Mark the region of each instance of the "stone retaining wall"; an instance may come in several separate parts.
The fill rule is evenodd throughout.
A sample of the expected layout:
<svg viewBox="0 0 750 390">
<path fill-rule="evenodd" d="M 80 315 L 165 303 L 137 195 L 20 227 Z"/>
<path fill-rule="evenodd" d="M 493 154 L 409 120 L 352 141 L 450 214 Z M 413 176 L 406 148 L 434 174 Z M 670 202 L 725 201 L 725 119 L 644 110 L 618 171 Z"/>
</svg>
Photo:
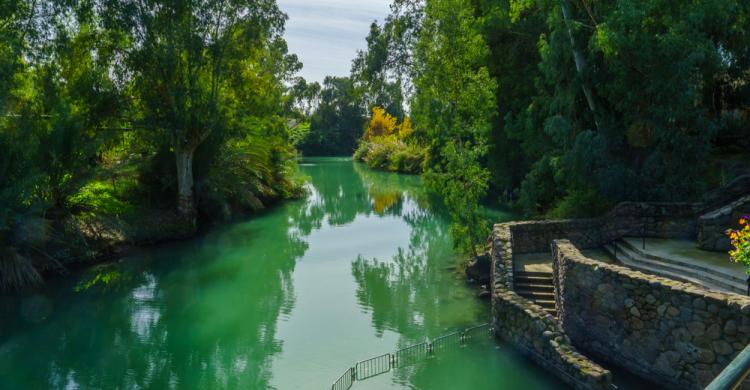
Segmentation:
<svg viewBox="0 0 750 390">
<path fill-rule="evenodd" d="M 700 217 L 698 221 L 698 245 L 701 249 L 726 252 L 731 249 L 730 241 L 724 232 L 730 228 L 737 228 L 739 218 L 744 215 L 750 214 L 750 195 L 747 195 L 718 209 L 705 214 Z"/>
<path fill-rule="evenodd" d="M 497 335 L 511 344 L 520 351 L 563 381 L 577 389 L 610 390 L 612 382 L 611 373 L 577 352 L 555 319 L 540 307 L 509 290 L 501 288 L 494 291 L 493 298 L 493 327 Z"/>
<path fill-rule="evenodd" d="M 513 254 L 521 254 L 549 252 L 552 240 L 566 238 L 582 249 L 596 248 L 624 236 L 640 236 L 666 238 L 694 238 L 697 234 L 696 218 L 701 204 L 691 203 L 645 203 L 625 202 L 619 204 L 611 211 L 604 216 L 598 218 L 580 219 L 528 221 L 512 222 L 495 225 L 493 229 L 492 248 L 494 253 L 502 256 L 502 261 L 498 262 L 498 279 L 492 283 L 498 283 L 508 289 L 513 289 Z"/>
<path fill-rule="evenodd" d="M 576 346 L 598 358 L 611 362 L 645 378 L 676 389 L 703 389 L 750 341 L 750 298 L 738 295 L 712 292 L 694 285 L 646 274 L 624 267 L 607 264 L 586 258 L 569 240 L 559 240 L 552 244 L 554 259 L 553 264 L 558 316 L 561 327 Z M 746 381 L 741 388 L 750 389 L 750 382 Z"/>
<path fill-rule="evenodd" d="M 509 223 L 511 230 L 511 238 L 515 254 L 519 254 L 549 251 L 551 240 L 563 238 L 571 240 L 576 246 L 582 249 L 595 248 L 624 236 L 642 236 L 654 238 L 695 238 L 697 234 L 696 220 L 701 209 L 701 203 L 650 203 L 622 202 L 602 217 L 586 219 L 577 219 L 546 221 L 526 221 Z"/>
<path fill-rule="evenodd" d="M 509 224 L 495 225 L 491 254 L 491 270 L 493 327 L 497 336 L 505 340 L 534 361 L 565 382 L 578 389 L 607 390 L 611 389 L 611 373 L 577 352 L 561 328 L 556 319 L 539 306 L 512 291 L 512 265 L 513 249 L 510 238 L 511 230 Z"/>
</svg>

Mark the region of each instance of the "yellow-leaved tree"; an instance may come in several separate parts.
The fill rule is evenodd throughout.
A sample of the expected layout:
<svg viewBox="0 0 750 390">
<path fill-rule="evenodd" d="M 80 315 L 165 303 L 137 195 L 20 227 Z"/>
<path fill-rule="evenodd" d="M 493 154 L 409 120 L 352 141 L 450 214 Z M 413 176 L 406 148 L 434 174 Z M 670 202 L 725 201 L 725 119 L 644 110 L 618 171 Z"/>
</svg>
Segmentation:
<svg viewBox="0 0 750 390">
<path fill-rule="evenodd" d="M 365 132 L 365 139 L 373 139 L 374 137 L 391 135 L 396 131 L 397 125 L 397 119 L 388 113 L 381 107 L 374 107 L 372 110 L 372 116 L 369 125 Z"/>
</svg>

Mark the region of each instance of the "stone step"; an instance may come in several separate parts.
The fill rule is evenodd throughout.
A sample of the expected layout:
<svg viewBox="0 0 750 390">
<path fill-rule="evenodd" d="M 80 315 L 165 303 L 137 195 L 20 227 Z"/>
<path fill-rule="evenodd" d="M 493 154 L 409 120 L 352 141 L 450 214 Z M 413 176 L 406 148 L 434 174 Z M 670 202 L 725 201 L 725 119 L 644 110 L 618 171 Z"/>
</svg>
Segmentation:
<svg viewBox="0 0 750 390">
<path fill-rule="evenodd" d="M 531 284 L 552 285 L 553 281 L 552 277 L 536 277 L 518 276 L 514 276 L 514 282 L 526 283 Z"/>
<path fill-rule="evenodd" d="M 524 290 L 515 290 L 516 293 L 521 296 L 532 300 L 541 299 L 554 300 L 555 298 L 554 293 L 548 292 L 544 292 Z"/>
<path fill-rule="evenodd" d="M 550 272 L 546 272 L 526 271 L 515 271 L 513 276 L 520 277 L 539 277 L 550 278 L 550 280 L 553 276 L 554 275 Z"/>
<path fill-rule="evenodd" d="M 550 308 L 555 309 L 556 305 L 556 303 L 554 299 L 537 299 L 533 301 L 538 305 L 544 308 Z"/>
<path fill-rule="evenodd" d="M 516 280 L 514 283 L 514 290 L 518 291 L 519 290 L 533 291 L 542 292 L 554 293 L 554 286 L 551 284 L 526 283 Z"/>
<path fill-rule="evenodd" d="M 618 249 L 624 247 L 632 252 L 634 252 L 641 257 L 646 259 L 691 269 L 722 279 L 726 279 L 732 281 L 746 287 L 746 280 L 723 269 L 680 261 L 679 258 L 670 258 L 654 255 L 641 247 L 633 244 L 627 240 L 618 240 L 617 243 L 619 243 Z"/>
<path fill-rule="evenodd" d="M 641 256 L 624 245 L 617 245 L 617 260 L 632 268 L 648 273 L 698 285 L 711 289 L 721 291 L 742 294 L 746 292 L 744 284 L 738 284 L 728 280 L 722 280 L 713 276 L 699 273 L 693 268 L 682 267 L 676 264 L 659 262 L 649 258 Z M 614 247 L 611 245 L 607 245 L 603 248 L 614 256 Z"/>
</svg>

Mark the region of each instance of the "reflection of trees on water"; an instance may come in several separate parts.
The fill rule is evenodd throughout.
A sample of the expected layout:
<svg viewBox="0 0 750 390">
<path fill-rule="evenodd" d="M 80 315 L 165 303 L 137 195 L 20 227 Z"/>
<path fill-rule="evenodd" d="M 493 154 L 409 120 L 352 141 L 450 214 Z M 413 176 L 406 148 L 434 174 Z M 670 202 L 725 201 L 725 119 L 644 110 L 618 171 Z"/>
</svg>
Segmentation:
<svg viewBox="0 0 750 390">
<path fill-rule="evenodd" d="M 444 223 L 428 209 L 430 201 L 421 190 L 418 177 L 370 171 L 358 164 L 321 162 L 303 169 L 310 178 L 311 197 L 303 201 L 289 202 L 252 221 L 218 230 L 200 239 L 148 251 L 137 259 L 90 270 L 75 278 L 60 281 L 40 291 L 0 299 L 0 372 L 14 374 L 4 376 L 3 388 L 58 388 L 76 384 L 90 388 L 269 388 L 272 358 L 284 347 L 276 335 L 279 316 L 290 313 L 296 301 L 291 277 L 297 261 L 307 250 L 306 237 L 324 224 L 340 225 L 352 222 L 358 215 L 401 216 L 412 227 L 409 248 L 402 248 L 396 257 L 383 262 L 360 259 L 353 264 L 353 272 L 359 286 L 357 298 L 363 306 L 371 308 L 376 331 L 395 330 L 407 336 L 404 342 L 423 337 L 422 328 L 440 332 L 444 322 L 439 312 L 450 297 L 438 260 L 450 253 L 450 240 Z"/>
<path fill-rule="evenodd" d="M 355 170 L 361 177 L 373 200 L 373 207 L 377 213 L 378 195 L 392 193 L 385 199 L 398 199 L 384 208 L 382 213 L 401 217 L 411 228 L 408 248 L 398 248 L 397 253 L 390 259 L 366 259 L 360 256 L 352 263 L 352 273 L 358 285 L 357 298 L 361 305 L 371 310 L 373 325 L 379 335 L 386 329 L 396 331 L 402 335 L 401 343 L 405 345 L 420 341 L 426 336 L 434 336 L 445 333 L 445 329 L 473 323 L 474 319 L 471 314 L 462 319 L 449 314 L 461 303 L 460 296 L 465 290 L 452 288 L 461 282 L 447 268 L 456 265 L 457 258 L 453 254 L 448 224 L 443 216 L 432 210 L 431 200 L 412 177 L 402 175 L 384 174 L 354 166 Z"/>
<path fill-rule="evenodd" d="M 433 338 L 458 329 L 475 325 L 485 314 L 486 308 L 472 300 L 471 292 L 462 286 L 463 282 L 459 276 L 447 269 L 456 265 L 459 260 L 453 253 L 449 226 L 445 215 L 436 212 L 431 205 L 435 204 L 420 187 L 398 182 L 404 175 L 379 175 L 375 171 L 359 169 L 360 174 L 373 202 L 375 213 L 400 216 L 411 228 L 408 248 L 398 248 L 397 252 L 391 259 L 367 259 L 361 256 L 352 263 L 352 273 L 358 286 L 356 293 L 359 303 L 371 312 L 373 326 L 378 336 L 388 329 L 401 335 L 397 347 L 404 347 L 424 341 L 425 337 Z M 433 373 L 423 365 L 416 365 L 394 371 L 396 381 L 403 384 L 429 383 L 428 379 Z M 382 200 L 378 200 L 382 193 L 389 194 Z M 377 202 L 384 204 L 381 212 Z"/>
<path fill-rule="evenodd" d="M 281 350 L 282 344 L 276 337 L 276 326 L 279 314 L 290 312 L 294 304 L 292 274 L 296 261 L 307 249 L 305 227 L 307 212 L 305 202 L 295 202 L 275 210 L 261 224 L 240 224 L 193 241 L 160 248 L 138 260 L 93 269 L 76 280 L 63 281 L 34 296 L 44 296 L 53 308 L 51 320 L 33 326 L 21 315 L 2 317 L 7 330 L 0 338 L 0 372 L 15 374 L 4 378 L 3 388 L 59 388 L 77 384 L 84 387 L 103 388 L 240 388 L 261 389 L 269 387 L 271 358 Z M 1 303 L 4 313 L 15 313 L 33 295 L 25 294 L 28 298 L 12 297 Z"/>
</svg>

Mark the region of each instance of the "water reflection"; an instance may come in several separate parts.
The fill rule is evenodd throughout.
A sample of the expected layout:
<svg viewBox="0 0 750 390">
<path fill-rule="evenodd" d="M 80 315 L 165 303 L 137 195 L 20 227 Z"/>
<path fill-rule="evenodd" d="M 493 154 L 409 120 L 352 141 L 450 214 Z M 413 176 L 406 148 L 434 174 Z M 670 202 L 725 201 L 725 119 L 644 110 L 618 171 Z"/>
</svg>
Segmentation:
<svg viewBox="0 0 750 390">
<path fill-rule="evenodd" d="M 452 242 L 445 217 L 431 209 L 431 200 L 409 177 L 380 175 L 375 172 L 359 169 L 357 173 L 361 176 L 370 195 L 374 212 L 399 216 L 410 228 L 408 245 L 396 248 L 396 253 L 389 258 L 382 259 L 359 256 L 352 264 L 352 274 L 358 285 L 357 297 L 361 305 L 371 310 L 373 327 L 380 334 L 386 329 L 398 332 L 401 336 L 399 345 L 407 345 L 422 341 L 424 337 L 437 336 L 451 328 L 471 325 L 482 319 L 481 306 L 468 304 L 459 319 L 450 314 L 457 308 L 452 304 L 466 304 L 468 289 L 455 287 L 462 282 L 457 273 L 445 272 L 458 265 L 459 260 L 452 251 Z"/>
<path fill-rule="evenodd" d="M 286 203 L 248 221 L 220 228 L 193 240 L 145 250 L 118 263 L 98 266 L 48 284 L 45 288 L 0 298 L 0 372 L 4 373 L 0 387 L 12 389 L 43 388 L 235 388 L 252 389 L 325 388 L 340 374 L 339 369 L 378 350 L 383 352 L 486 319 L 488 308 L 475 300 L 456 274 L 445 269 L 456 264 L 445 218 L 433 210 L 434 201 L 421 190 L 420 178 L 372 171 L 346 160 L 324 159 L 304 167 L 310 195 L 307 199 Z M 413 372 L 399 372 L 395 387 L 408 387 L 432 376 L 426 367 Z M 475 363 L 485 362 L 477 353 Z"/>
</svg>

